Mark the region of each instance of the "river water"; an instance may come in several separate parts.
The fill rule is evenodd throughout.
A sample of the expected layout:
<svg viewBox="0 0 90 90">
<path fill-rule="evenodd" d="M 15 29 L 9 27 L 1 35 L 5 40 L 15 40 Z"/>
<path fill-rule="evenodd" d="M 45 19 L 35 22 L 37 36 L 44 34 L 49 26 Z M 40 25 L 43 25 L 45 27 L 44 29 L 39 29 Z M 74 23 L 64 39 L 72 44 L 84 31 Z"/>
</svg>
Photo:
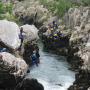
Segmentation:
<svg viewBox="0 0 90 90">
<path fill-rule="evenodd" d="M 27 76 L 27 78 L 31 77 L 36 79 L 44 86 L 44 90 L 67 90 L 68 87 L 73 84 L 73 83 L 75 79 L 75 73 L 72 71 L 71 71 L 67 69 L 71 67 L 70 66 L 65 59 L 66 58 L 60 57 L 62 56 L 57 55 L 47 52 L 43 51 L 41 44 L 40 47 L 40 63 L 38 67 L 36 65 L 30 68 L 30 72 Z"/>
</svg>

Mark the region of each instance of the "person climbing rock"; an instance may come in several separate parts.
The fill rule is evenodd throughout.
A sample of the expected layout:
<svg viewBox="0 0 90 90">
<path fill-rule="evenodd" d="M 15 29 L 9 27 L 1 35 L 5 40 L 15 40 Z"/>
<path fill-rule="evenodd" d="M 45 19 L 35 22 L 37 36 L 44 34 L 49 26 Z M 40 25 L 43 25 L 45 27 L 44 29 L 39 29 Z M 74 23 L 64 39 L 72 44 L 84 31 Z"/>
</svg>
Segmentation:
<svg viewBox="0 0 90 90">
<path fill-rule="evenodd" d="M 19 49 L 21 49 L 24 39 L 24 35 L 25 31 L 24 33 L 22 26 L 20 29 L 20 31 L 19 38 L 21 42 Z"/>
</svg>

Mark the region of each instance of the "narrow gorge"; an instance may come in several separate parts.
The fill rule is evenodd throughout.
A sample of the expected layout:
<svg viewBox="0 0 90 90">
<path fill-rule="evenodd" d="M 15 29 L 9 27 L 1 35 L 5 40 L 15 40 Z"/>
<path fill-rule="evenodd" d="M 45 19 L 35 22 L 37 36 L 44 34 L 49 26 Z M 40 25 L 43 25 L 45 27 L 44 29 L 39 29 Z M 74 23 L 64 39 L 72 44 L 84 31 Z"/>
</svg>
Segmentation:
<svg viewBox="0 0 90 90">
<path fill-rule="evenodd" d="M 49 0 L 0 0 L 0 90 L 54 90 L 90 90 L 90 36 L 90 0 L 85 0 L 87 1 L 81 0 Z M 40 55 L 40 61 L 39 63 L 35 62 L 33 64 L 32 56 L 34 53 L 36 54 L 35 50 L 37 50 Z M 21 39 L 20 34 L 22 34 L 23 38 L 24 39 Z"/>
</svg>

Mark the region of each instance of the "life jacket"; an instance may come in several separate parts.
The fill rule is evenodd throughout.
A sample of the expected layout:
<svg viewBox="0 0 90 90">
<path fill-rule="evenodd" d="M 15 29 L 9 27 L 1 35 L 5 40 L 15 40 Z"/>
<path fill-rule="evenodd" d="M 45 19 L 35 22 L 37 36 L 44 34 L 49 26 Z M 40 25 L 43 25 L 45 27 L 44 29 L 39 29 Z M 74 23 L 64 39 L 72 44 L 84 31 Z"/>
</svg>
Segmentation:
<svg viewBox="0 0 90 90">
<path fill-rule="evenodd" d="M 34 53 L 31 57 L 33 62 L 34 61 L 36 60 L 36 55 Z"/>
</svg>

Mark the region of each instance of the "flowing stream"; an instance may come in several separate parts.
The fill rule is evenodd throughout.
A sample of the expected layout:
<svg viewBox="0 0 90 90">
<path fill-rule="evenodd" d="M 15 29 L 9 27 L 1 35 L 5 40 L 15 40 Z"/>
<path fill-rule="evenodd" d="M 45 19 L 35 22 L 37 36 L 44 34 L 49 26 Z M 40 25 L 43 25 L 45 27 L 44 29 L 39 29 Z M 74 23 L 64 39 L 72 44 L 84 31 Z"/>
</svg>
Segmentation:
<svg viewBox="0 0 90 90">
<path fill-rule="evenodd" d="M 75 73 L 72 71 L 68 70 L 69 67 L 70 69 L 70 67 L 66 60 L 64 60 L 66 59 L 62 57 L 58 55 L 57 55 L 47 52 L 43 51 L 43 46 L 41 45 L 39 45 L 40 47 L 39 46 L 40 50 L 40 63 L 38 67 L 36 65 L 34 66 L 29 70 L 31 70 L 27 77 L 29 78 L 30 77 L 35 78 L 44 86 L 44 90 L 67 90 L 68 87 L 73 84 L 73 83 L 75 79 Z"/>
</svg>

